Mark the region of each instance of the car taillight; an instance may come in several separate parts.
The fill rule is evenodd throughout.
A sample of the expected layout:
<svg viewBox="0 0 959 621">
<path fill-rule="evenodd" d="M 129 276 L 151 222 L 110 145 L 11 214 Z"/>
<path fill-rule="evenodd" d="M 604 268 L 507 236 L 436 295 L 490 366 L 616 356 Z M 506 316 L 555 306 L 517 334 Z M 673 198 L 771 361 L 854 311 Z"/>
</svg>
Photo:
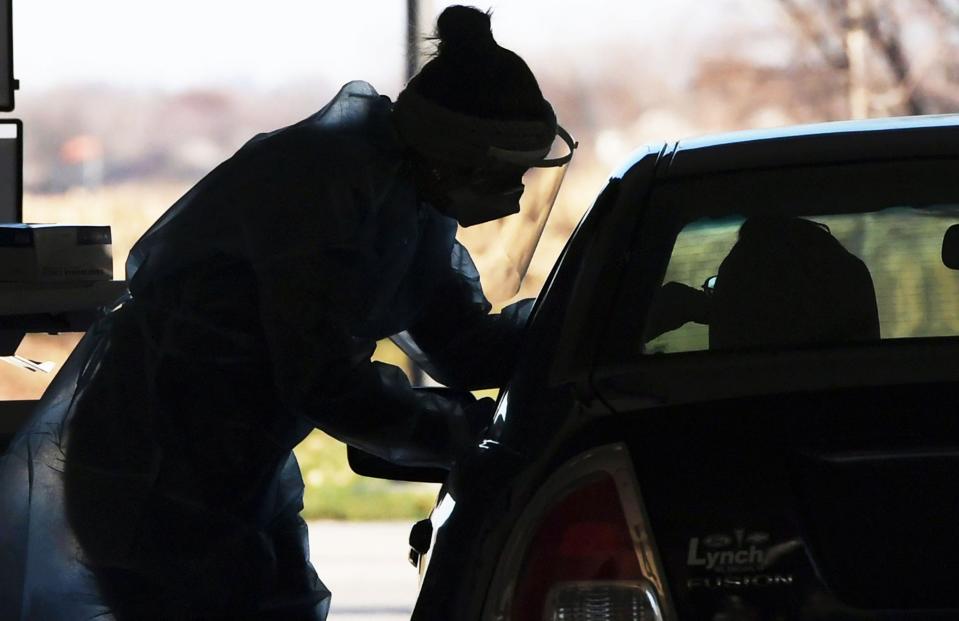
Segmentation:
<svg viewBox="0 0 959 621">
<path fill-rule="evenodd" d="M 509 617 L 511 621 L 649 621 L 662 619 L 655 592 L 642 572 L 615 481 L 609 473 L 601 472 L 586 479 L 554 504 L 545 514 L 530 542 L 513 594 Z"/>
<path fill-rule="evenodd" d="M 579 583 L 561 583 L 552 589 L 547 599 L 545 609 L 545 619 L 552 621 L 603 621 L 614 620 L 659 621 L 662 617 L 655 597 L 647 583 L 626 581 L 616 582 L 591 581 Z"/>
</svg>

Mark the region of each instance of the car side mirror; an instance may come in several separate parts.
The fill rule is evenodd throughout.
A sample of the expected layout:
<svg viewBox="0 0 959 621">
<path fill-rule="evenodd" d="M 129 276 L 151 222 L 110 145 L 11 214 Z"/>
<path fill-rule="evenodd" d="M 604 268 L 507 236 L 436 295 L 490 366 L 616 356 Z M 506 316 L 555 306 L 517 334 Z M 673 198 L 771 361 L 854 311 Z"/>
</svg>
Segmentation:
<svg viewBox="0 0 959 621">
<path fill-rule="evenodd" d="M 943 264 L 948 268 L 954 270 L 959 270 L 959 223 L 949 227 L 944 236 L 942 244 L 941 256 Z"/>
</svg>

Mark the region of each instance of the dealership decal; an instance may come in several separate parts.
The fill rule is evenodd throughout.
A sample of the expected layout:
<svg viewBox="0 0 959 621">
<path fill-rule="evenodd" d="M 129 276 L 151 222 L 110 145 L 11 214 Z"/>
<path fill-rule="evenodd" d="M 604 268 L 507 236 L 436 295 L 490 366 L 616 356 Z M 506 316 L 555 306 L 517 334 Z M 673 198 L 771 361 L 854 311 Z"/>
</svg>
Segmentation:
<svg viewBox="0 0 959 621">
<path fill-rule="evenodd" d="M 692 590 L 731 590 L 741 588 L 761 588 L 766 587 L 789 586 L 794 583 L 794 576 L 790 574 L 754 574 L 750 575 L 732 575 L 692 578 L 687 580 L 687 589 Z"/>
<path fill-rule="evenodd" d="M 769 548 L 770 534 L 763 532 L 750 532 L 743 529 L 738 529 L 730 533 L 717 533 L 702 537 L 690 538 L 687 562 L 690 567 L 699 567 L 711 572 L 724 573 L 740 573 L 754 571 L 761 571 L 769 565 Z"/>
<path fill-rule="evenodd" d="M 781 559 L 793 551 L 801 548 L 801 543 L 797 540 L 774 544 L 769 533 L 744 529 L 736 529 L 729 532 L 719 532 L 700 537 L 694 537 L 689 540 L 687 564 L 691 569 L 707 572 L 707 575 L 692 577 L 687 580 L 687 588 L 691 590 L 726 590 L 789 586 L 795 581 L 792 573 L 770 572 L 771 567 L 778 564 Z"/>
</svg>

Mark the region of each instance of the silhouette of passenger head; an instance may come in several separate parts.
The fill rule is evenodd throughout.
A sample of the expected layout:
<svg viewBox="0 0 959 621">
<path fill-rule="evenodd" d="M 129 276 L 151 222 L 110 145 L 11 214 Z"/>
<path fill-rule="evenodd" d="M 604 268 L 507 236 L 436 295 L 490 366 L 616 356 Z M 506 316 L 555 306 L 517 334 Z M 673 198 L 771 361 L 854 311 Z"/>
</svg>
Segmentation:
<svg viewBox="0 0 959 621">
<path fill-rule="evenodd" d="M 519 56 L 497 44 L 491 31 L 490 15 L 471 7 L 450 6 L 439 16 L 436 29 L 437 51 L 400 94 L 395 104 L 393 118 L 398 134 L 409 149 L 417 186 L 426 200 L 466 226 L 516 213 L 523 189 L 522 178 L 528 168 L 542 161 L 548 153 L 558 130 L 555 114 L 543 95 L 531 70 Z"/>
<path fill-rule="evenodd" d="M 876 297 L 870 273 L 863 262 L 844 248 L 825 225 L 798 218 L 778 217 L 752 217 L 740 227 L 738 240 L 719 268 L 711 301 L 709 341 L 711 349 L 763 346 L 784 346 L 878 339 L 880 335 Z"/>
</svg>

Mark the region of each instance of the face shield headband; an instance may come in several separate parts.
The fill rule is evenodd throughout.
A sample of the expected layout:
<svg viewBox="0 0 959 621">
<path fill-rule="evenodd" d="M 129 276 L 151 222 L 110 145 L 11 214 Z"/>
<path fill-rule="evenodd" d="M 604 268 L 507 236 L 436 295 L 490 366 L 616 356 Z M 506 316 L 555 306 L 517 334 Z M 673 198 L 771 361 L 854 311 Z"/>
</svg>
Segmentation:
<svg viewBox="0 0 959 621">
<path fill-rule="evenodd" d="M 519 181 L 509 187 L 490 185 L 488 180 L 501 175 L 503 171 L 524 171 L 529 169 L 562 168 L 571 160 L 576 144 L 567 131 L 558 125 L 551 107 L 543 100 L 547 121 L 498 121 L 478 118 L 453 112 L 407 89 L 401 94 L 394 107 L 394 118 L 398 133 L 410 147 L 430 160 L 473 171 L 470 175 L 446 180 L 444 212 L 458 221 L 461 226 L 472 226 L 514 214 L 519 211 L 524 188 Z M 566 144 L 569 153 L 561 157 L 546 159 L 557 134 Z M 561 183 L 561 174 L 554 177 Z"/>
<path fill-rule="evenodd" d="M 555 114 L 547 101 L 543 101 L 546 121 L 502 121 L 479 118 L 454 112 L 427 99 L 407 88 L 399 96 L 394 106 L 395 125 L 401 137 L 412 149 L 433 160 L 464 168 L 475 169 L 499 163 L 531 168 L 562 166 L 570 161 L 575 144 L 567 132 L 557 124 Z M 553 159 L 545 159 L 557 135 L 567 143 L 570 152 L 565 156 Z"/>
</svg>

